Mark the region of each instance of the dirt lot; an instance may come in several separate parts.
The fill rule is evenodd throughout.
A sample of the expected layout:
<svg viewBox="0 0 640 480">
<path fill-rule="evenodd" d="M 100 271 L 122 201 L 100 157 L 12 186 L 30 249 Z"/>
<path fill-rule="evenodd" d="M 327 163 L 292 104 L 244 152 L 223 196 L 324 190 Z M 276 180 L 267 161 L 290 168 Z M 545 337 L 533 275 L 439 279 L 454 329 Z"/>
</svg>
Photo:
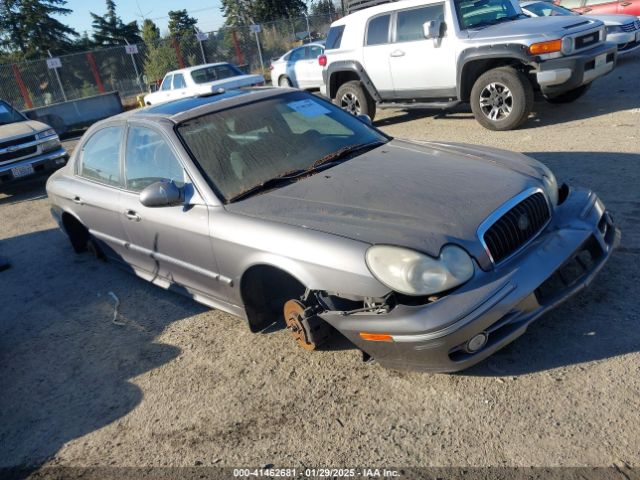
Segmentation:
<svg viewBox="0 0 640 480">
<path fill-rule="evenodd" d="M 340 344 L 312 355 L 297 348 L 284 331 L 255 336 L 238 319 L 150 285 L 88 255 L 76 256 L 50 217 L 42 178 L 0 191 L 0 253 L 10 258 L 14 267 L 0 275 L 0 466 L 31 465 L 98 466 L 353 466 L 382 465 L 577 466 L 640 465 L 640 54 L 622 60 L 617 71 L 597 83 L 584 99 L 566 107 L 537 103 L 535 116 L 519 131 L 494 134 L 478 126 L 467 109 L 444 115 L 427 112 L 383 112 L 376 123 L 388 133 L 401 137 L 477 143 L 525 152 L 549 165 L 562 181 L 594 188 L 612 211 L 623 233 L 622 246 L 590 289 L 534 324 L 526 335 L 476 368 L 458 375 L 400 373 L 362 364 L 358 352 Z M 124 327 L 112 324 L 113 304 L 109 291 L 119 296 Z"/>
</svg>

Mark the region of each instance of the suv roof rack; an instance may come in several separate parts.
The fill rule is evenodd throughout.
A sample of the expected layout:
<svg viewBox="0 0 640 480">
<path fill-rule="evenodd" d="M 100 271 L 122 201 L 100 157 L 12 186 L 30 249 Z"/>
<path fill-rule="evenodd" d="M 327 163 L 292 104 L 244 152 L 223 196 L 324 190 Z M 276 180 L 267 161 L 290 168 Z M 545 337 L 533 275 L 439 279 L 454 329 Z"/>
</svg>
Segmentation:
<svg viewBox="0 0 640 480">
<path fill-rule="evenodd" d="M 347 3 L 347 14 L 350 14 L 360 10 L 379 5 L 394 2 L 400 0 L 349 0 L 345 3 Z"/>
</svg>

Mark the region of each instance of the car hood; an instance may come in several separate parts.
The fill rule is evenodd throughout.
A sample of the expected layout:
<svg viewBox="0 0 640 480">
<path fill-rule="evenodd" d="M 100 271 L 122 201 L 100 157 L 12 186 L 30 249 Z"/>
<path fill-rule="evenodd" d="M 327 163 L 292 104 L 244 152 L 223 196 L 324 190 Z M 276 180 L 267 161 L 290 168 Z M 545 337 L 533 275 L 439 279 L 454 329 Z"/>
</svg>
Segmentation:
<svg viewBox="0 0 640 480">
<path fill-rule="evenodd" d="M 507 22 L 501 23 L 476 30 L 469 30 L 469 38 L 475 41 L 485 39 L 495 40 L 502 38 L 513 40 L 531 37 L 541 37 L 552 39 L 574 32 L 592 28 L 598 26 L 599 22 L 591 18 L 587 18 L 582 16 L 569 16 L 529 17 Z"/>
<path fill-rule="evenodd" d="M 393 140 L 385 145 L 353 159 L 289 185 L 226 206 L 229 212 L 333 234 L 372 244 L 390 244 L 409 247 L 437 257 L 443 245 L 453 242 L 466 248 L 484 266 L 488 266 L 488 258 L 477 237 L 478 226 L 502 204 L 529 188 L 542 186 L 543 167 L 537 161 L 519 154 L 488 148 L 458 144 L 424 143 Z"/>
<path fill-rule="evenodd" d="M 584 16 L 593 19 L 598 20 L 602 22 L 606 25 L 625 25 L 630 23 L 634 23 L 637 18 L 631 15 L 617 14 L 608 14 L 610 15 L 602 14 L 592 15 Z"/>
<path fill-rule="evenodd" d="M 4 141 L 28 135 L 32 135 L 43 130 L 50 128 L 49 126 L 39 121 L 30 120 L 4 125 L 0 125 L 0 141 Z"/>
</svg>

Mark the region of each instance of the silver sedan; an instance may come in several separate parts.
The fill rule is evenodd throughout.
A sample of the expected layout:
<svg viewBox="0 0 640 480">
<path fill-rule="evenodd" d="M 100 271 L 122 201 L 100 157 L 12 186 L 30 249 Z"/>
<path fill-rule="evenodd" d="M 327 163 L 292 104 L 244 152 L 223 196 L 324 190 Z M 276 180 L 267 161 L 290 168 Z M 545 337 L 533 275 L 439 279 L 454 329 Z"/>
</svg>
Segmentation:
<svg viewBox="0 0 640 480">
<path fill-rule="evenodd" d="M 254 333 L 278 323 L 286 325 L 299 345 L 312 351 L 340 333 L 382 366 L 435 371 L 458 371 L 475 364 L 523 334 L 532 321 L 587 285 L 606 263 L 621 236 L 600 199 L 592 191 L 559 185 L 549 168 L 523 155 L 481 147 L 435 142 L 412 142 L 393 139 L 373 128 L 367 118 L 356 118 L 324 100 L 301 91 L 268 88 L 233 91 L 172 102 L 117 116 L 94 125 L 84 136 L 67 166 L 53 175 L 47 185 L 53 214 L 77 253 L 89 250 L 112 260 L 157 285 L 185 294 L 200 302 L 244 318 Z"/>
</svg>

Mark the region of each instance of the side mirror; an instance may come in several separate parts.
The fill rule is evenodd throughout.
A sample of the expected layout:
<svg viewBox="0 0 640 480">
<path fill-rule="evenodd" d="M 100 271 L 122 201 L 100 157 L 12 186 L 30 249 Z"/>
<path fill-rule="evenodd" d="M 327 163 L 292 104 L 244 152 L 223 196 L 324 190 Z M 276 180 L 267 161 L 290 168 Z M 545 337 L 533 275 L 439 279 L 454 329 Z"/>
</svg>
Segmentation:
<svg viewBox="0 0 640 480">
<path fill-rule="evenodd" d="M 183 202 L 182 190 L 172 181 L 162 181 L 151 184 L 140 193 L 140 202 L 147 207 L 164 207 L 179 204 Z"/>
<path fill-rule="evenodd" d="M 423 34 L 426 39 L 438 39 L 442 37 L 442 30 L 443 22 L 439 20 L 430 20 L 423 24 Z"/>
<path fill-rule="evenodd" d="M 357 114 L 357 118 L 364 123 L 370 126 L 372 126 L 372 122 L 371 118 L 368 115 L 362 114 L 358 115 Z"/>
</svg>

